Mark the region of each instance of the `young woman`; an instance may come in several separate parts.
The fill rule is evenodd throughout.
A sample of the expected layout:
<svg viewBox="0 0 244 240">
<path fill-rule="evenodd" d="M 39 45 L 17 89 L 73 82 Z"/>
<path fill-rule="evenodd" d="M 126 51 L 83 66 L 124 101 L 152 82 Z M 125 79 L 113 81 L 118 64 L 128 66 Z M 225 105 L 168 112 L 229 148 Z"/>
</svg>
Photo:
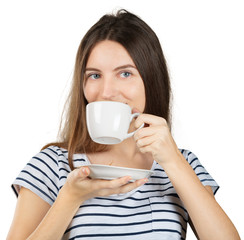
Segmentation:
<svg viewBox="0 0 244 240">
<path fill-rule="evenodd" d="M 166 64 L 160 44 L 157 37 L 150 27 L 138 17 L 122 9 L 115 15 L 105 15 L 89 30 L 82 40 L 77 54 L 72 88 L 69 99 L 69 105 L 66 121 L 63 128 L 60 141 L 45 146 L 41 152 L 32 158 L 16 179 L 12 187 L 18 195 L 18 200 L 13 222 L 8 235 L 8 239 L 43 239 L 47 240 L 68 239 L 185 239 L 188 221 L 199 239 L 228 239 L 236 240 L 240 238 L 233 224 L 215 200 L 214 195 L 218 189 L 218 185 L 201 164 L 195 155 L 187 150 L 179 150 L 170 133 L 170 101 L 171 95 L 169 78 Z M 130 126 L 131 131 L 145 123 L 145 127 L 137 131 L 134 137 L 125 140 L 119 144 L 107 146 L 94 143 L 87 132 L 85 110 L 86 104 L 95 101 L 114 101 L 126 103 L 136 112 L 142 113 Z M 89 178 L 90 170 L 84 165 L 100 164 L 142 169 L 151 169 L 156 173 L 148 179 L 141 179 L 131 183 L 131 176 L 126 176 L 113 180 L 96 180 Z"/>
</svg>

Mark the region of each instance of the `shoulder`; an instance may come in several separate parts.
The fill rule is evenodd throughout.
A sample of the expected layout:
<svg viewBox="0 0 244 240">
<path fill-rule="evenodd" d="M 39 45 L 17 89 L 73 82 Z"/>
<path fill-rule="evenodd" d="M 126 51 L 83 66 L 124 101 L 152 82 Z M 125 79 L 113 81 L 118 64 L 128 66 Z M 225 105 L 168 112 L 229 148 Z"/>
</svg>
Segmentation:
<svg viewBox="0 0 244 240">
<path fill-rule="evenodd" d="M 64 168 L 68 170 L 68 171 L 72 171 L 71 170 L 69 167 L 68 154 L 68 150 L 54 145 L 52 145 L 42 150 L 36 157 L 39 155 L 44 159 L 49 162 L 51 161 L 56 164 L 59 168 Z M 89 164 L 89 161 L 85 153 L 75 153 L 72 157 L 74 167 L 78 167 Z"/>
<path fill-rule="evenodd" d="M 199 161 L 197 156 L 191 151 L 186 149 L 179 149 L 179 150 L 184 157 L 191 166 L 194 162 Z"/>
<path fill-rule="evenodd" d="M 60 162 L 66 164 L 68 164 L 68 161 L 66 157 L 65 156 L 65 152 L 62 151 L 62 149 L 56 146 L 50 146 L 42 150 L 34 156 L 32 158 L 29 163 L 30 164 L 34 164 L 35 166 L 39 166 L 42 168 L 49 168 L 50 170 L 57 171 L 60 166 Z"/>
<path fill-rule="evenodd" d="M 20 191 L 21 187 L 25 187 L 40 197 L 51 205 L 56 198 L 60 188 L 60 165 L 59 163 L 60 159 L 60 155 L 59 150 L 56 146 L 51 146 L 34 155 L 25 166 L 19 174 L 12 185 L 17 195 Z"/>
<path fill-rule="evenodd" d="M 52 145 L 42 150 L 41 151 L 39 154 L 43 154 L 52 159 L 53 157 L 53 159 L 57 159 L 61 156 L 66 156 L 64 155 L 68 154 L 68 151 L 64 149 L 54 145 Z"/>
<path fill-rule="evenodd" d="M 209 186 L 212 188 L 212 192 L 215 194 L 219 188 L 219 186 L 215 180 L 213 178 L 202 164 L 198 158 L 194 153 L 189 150 L 183 149 L 179 149 L 194 171 L 197 176 L 204 186 Z"/>
</svg>

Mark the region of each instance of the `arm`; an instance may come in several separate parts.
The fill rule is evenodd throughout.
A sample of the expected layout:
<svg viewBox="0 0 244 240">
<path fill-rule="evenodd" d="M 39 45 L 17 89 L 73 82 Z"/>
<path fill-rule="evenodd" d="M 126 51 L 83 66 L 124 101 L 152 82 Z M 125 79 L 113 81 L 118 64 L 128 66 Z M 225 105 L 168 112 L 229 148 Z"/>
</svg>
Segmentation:
<svg viewBox="0 0 244 240">
<path fill-rule="evenodd" d="M 13 221 L 8 235 L 7 240 L 23 239 L 34 240 L 52 240 L 61 239 L 64 233 L 76 212 L 85 200 L 97 196 L 105 196 L 127 192 L 145 183 L 146 179 L 139 180 L 132 183 L 127 182 L 132 178 L 128 177 L 125 177 L 109 181 L 110 180 L 94 180 L 87 178 L 90 173 L 89 168 L 85 167 L 73 171 L 69 174 L 66 182 L 60 191 L 56 200 L 52 206 L 51 206 L 39 197 L 26 188 L 21 188 Z"/>
<path fill-rule="evenodd" d="M 184 204 L 188 212 L 193 225 L 200 240 L 201 239 L 219 239 L 224 240 L 231 239 L 235 240 L 240 239 L 236 230 L 233 224 L 225 213 L 216 201 L 214 197 L 210 194 L 197 177 L 193 170 L 190 166 L 185 160 L 182 155 L 182 159 L 177 159 L 179 160 L 178 164 L 172 164 L 172 166 L 168 166 L 166 172 L 170 177 L 171 181 Z"/>
<path fill-rule="evenodd" d="M 199 240 L 199 237 L 193 224 L 193 223 L 189 217 L 189 224 L 191 228 L 198 240 Z M 210 195 L 214 197 L 214 195 L 211 187 L 209 186 L 205 186 L 206 190 L 210 193 Z"/>
<path fill-rule="evenodd" d="M 65 197 L 61 197 L 61 193 L 55 202 L 52 207 L 47 203 L 35 194 L 29 190 L 22 187 L 19 194 L 17 204 L 13 221 L 8 235 L 7 240 L 16 239 L 20 240 L 23 239 L 61 239 L 62 235 L 76 211 L 73 205 L 67 203 Z"/>
<path fill-rule="evenodd" d="M 35 194 L 29 190 L 23 187 L 20 190 L 15 211 L 14 217 L 8 235 L 7 240 L 16 239 L 26 239 L 35 229 L 39 224 L 50 208 L 50 205 Z"/>
<path fill-rule="evenodd" d="M 135 127 L 141 126 L 142 123 L 147 123 L 149 127 L 138 130 L 134 136 L 136 142 L 138 147 L 142 153 L 151 153 L 153 157 L 164 169 L 175 189 L 185 206 L 199 238 L 208 240 L 212 239 L 229 240 L 227 239 L 239 240 L 240 238 L 234 226 L 228 217 L 218 204 L 213 196 L 202 184 L 191 167 L 180 152 L 173 139 L 168 128 L 166 121 L 162 118 L 147 114 L 142 114 L 135 120 Z"/>
</svg>

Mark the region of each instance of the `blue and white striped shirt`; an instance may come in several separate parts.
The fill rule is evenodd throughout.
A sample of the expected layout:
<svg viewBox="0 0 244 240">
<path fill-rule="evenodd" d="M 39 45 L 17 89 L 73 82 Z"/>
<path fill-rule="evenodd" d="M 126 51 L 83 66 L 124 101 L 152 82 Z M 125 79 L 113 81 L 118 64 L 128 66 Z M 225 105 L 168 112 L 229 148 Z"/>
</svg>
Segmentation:
<svg viewBox="0 0 244 240">
<path fill-rule="evenodd" d="M 172 240 L 185 239 L 188 219 L 188 214 L 184 206 L 166 174 L 161 166 L 154 161 L 152 168 L 154 174 L 149 178 L 149 182 L 138 188 L 124 194 L 114 195 L 107 197 L 98 197 L 85 201 L 73 218 L 62 239 L 85 239 L 94 240 L 117 239 L 164 240 L 162 239 Z M 61 148 L 55 146 L 51 146 L 33 157 L 21 172 L 14 182 L 13 188 L 17 195 L 21 186 L 29 189 L 51 205 L 53 204 L 61 188 L 65 183 L 68 173 L 71 171 L 68 162 L 68 152 Z M 196 156 L 191 152 L 187 150 L 181 150 L 182 154 L 194 170 L 203 185 L 207 186 L 211 186 L 214 193 L 219 189 L 218 185 L 201 164 Z M 73 154 L 74 167 L 78 167 L 90 164 L 89 160 L 85 154 Z"/>
</svg>

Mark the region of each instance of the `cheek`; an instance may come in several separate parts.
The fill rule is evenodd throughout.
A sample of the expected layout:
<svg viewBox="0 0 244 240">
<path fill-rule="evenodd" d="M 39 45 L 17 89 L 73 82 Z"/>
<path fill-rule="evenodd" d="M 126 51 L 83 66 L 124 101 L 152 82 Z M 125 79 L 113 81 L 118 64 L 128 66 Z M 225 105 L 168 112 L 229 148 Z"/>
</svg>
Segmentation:
<svg viewBox="0 0 244 240">
<path fill-rule="evenodd" d="M 82 91 L 84 91 L 84 95 L 86 99 L 88 102 L 92 102 L 95 98 L 97 94 L 97 90 L 96 89 L 98 88 L 90 86 L 90 84 L 86 84 L 88 85 L 84 86 L 84 90 Z"/>
<path fill-rule="evenodd" d="M 128 98 L 129 98 L 133 101 L 135 105 L 134 107 L 136 107 L 142 112 L 144 111 L 146 99 L 145 98 L 145 91 L 144 86 L 138 85 L 134 87 L 127 88 L 127 94 Z"/>
<path fill-rule="evenodd" d="M 144 91 L 143 91 L 139 88 L 128 88 L 127 91 L 127 95 L 131 97 L 129 98 L 136 100 L 144 96 Z"/>
</svg>

